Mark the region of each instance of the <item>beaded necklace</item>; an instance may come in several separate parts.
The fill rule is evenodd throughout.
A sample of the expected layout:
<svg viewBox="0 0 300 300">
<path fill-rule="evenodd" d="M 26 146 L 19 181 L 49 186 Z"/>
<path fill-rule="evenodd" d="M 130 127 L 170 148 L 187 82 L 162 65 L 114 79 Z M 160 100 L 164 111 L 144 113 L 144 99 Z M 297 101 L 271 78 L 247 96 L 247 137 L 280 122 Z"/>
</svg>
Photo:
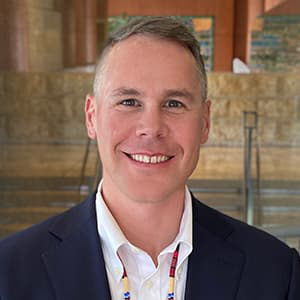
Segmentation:
<svg viewBox="0 0 300 300">
<path fill-rule="evenodd" d="M 168 300 L 174 300 L 174 292 L 175 274 L 177 263 L 179 252 L 179 245 L 180 247 L 179 243 L 173 254 L 172 260 L 169 273 L 169 281 L 168 296 Z M 128 279 L 126 270 L 124 264 L 123 265 L 123 274 L 122 279 L 124 292 L 123 295 L 125 300 L 130 300 L 130 293 L 128 283 Z"/>
</svg>

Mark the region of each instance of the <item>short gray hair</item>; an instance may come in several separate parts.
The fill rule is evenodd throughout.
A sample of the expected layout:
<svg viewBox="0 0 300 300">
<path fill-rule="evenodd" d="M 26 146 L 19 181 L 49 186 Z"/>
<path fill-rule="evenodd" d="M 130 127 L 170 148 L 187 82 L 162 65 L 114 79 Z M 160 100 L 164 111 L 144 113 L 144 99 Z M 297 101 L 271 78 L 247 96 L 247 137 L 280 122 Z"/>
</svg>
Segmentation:
<svg viewBox="0 0 300 300">
<path fill-rule="evenodd" d="M 207 77 L 203 58 L 200 52 L 200 48 L 199 43 L 190 31 L 184 25 L 172 18 L 168 17 L 155 17 L 151 16 L 147 17 L 142 17 L 134 19 L 111 34 L 106 41 L 101 54 L 96 64 L 95 74 L 93 86 L 93 92 L 97 97 L 101 84 L 103 69 L 104 59 L 111 49 L 118 43 L 125 40 L 134 35 L 140 34 L 141 35 L 149 35 L 163 40 L 167 40 L 179 44 L 188 50 L 189 50 L 195 59 L 197 69 L 199 73 L 202 100 L 205 101 L 207 98 Z"/>
</svg>

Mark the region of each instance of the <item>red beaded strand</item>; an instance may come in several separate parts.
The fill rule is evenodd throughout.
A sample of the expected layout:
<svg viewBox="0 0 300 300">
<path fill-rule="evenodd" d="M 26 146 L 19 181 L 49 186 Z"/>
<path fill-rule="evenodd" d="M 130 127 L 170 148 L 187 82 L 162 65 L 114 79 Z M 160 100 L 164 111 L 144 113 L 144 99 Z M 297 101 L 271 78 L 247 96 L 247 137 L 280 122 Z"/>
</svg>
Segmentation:
<svg viewBox="0 0 300 300">
<path fill-rule="evenodd" d="M 178 245 L 175 251 L 174 251 L 172 260 L 170 268 L 169 277 L 169 282 L 168 299 L 170 300 L 174 300 L 174 294 L 175 278 L 175 274 L 177 263 L 178 258 L 179 254 L 179 243 Z"/>
<path fill-rule="evenodd" d="M 173 254 L 172 260 L 169 273 L 169 279 L 168 296 L 168 300 L 174 300 L 174 293 L 175 279 L 175 275 L 176 269 L 179 253 L 179 245 L 180 247 L 179 243 Z M 123 265 L 123 274 L 122 278 L 123 286 L 124 293 L 123 291 L 123 296 L 125 300 L 130 300 L 130 293 L 128 283 L 128 279 L 126 270 L 124 264 Z"/>
<path fill-rule="evenodd" d="M 123 292 L 124 299 L 130 300 L 130 294 L 128 284 L 128 279 L 125 267 L 124 266 L 123 264 L 123 274 L 122 278 L 124 293 Z"/>
</svg>

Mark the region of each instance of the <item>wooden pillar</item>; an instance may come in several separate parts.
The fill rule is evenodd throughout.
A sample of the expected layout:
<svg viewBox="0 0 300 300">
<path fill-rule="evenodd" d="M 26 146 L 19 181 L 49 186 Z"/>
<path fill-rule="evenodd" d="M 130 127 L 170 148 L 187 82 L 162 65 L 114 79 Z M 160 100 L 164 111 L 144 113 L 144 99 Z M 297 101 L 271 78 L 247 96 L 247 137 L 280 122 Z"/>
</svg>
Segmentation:
<svg viewBox="0 0 300 300">
<path fill-rule="evenodd" d="M 252 24 L 256 17 L 264 12 L 264 0 L 235 0 L 235 7 L 234 20 L 235 18 L 234 27 L 234 57 L 240 59 L 246 63 L 250 62 L 249 61 L 250 54 L 251 32 Z"/>
<path fill-rule="evenodd" d="M 27 71 L 29 66 L 28 49 L 28 28 L 27 17 L 26 2 L 21 0 L 1 0 L 0 21 L 0 37 L 1 41 L 0 54 L 0 71 Z"/>
<path fill-rule="evenodd" d="M 97 10 L 96 8 L 97 14 L 96 16 L 97 20 L 97 32 L 96 36 L 97 36 L 96 41 L 96 45 L 97 47 L 96 52 L 97 58 L 100 53 L 102 49 L 103 45 L 108 33 L 107 23 L 108 7 L 108 1 L 110 0 L 97 0 Z"/>
<path fill-rule="evenodd" d="M 63 3 L 63 16 L 62 20 L 63 28 L 63 61 L 64 67 L 71 67 L 76 66 L 76 27 L 75 8 L 74 1 L 72 0 L 64 0 Z"/>
<path fill-rule="evenodd" d="M 89 64 L 93 63 L 96 61 L 97 49 L 97 5 L 96 0 L 87 0 L 86 3 L 86 63 Z"/>
<path fill-rule="evenodd" d="M 64 26 L 63 30 L 64 56 L 64 66 L 67 67 L 82 66 L 88 64 L 94 63 L 96 59 L 96 41 L 97 37 L 96 16 L 97 13 L 96 0 L 88 0 L 84 1 L 80 0 L 65 0 L 63 10 L 63 22 Z"/>
</svg>

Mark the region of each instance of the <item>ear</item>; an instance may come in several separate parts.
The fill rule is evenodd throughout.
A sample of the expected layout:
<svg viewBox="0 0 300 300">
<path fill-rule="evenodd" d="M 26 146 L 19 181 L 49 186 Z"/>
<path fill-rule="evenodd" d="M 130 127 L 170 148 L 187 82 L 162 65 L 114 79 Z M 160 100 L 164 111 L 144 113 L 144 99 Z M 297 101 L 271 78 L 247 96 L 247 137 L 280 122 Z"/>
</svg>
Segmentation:
<svg viewBox="0 0 300 300">
<path fill-rule="evenodd" d="M 202 122 L 203 120 L 202 129 L 200 143 L 203 144 L 205 144 L 208 139 L 209 132 L 210 126 L 210 112 L 211 102 L 210 100 L 206 100 L 203 104 L 203 111 Z"/>
<path fill-rule="evenodd" d="M 88 95 L 86 96 L 85 109 L 86 125 L 88 137 L 92 139 L 96 139 L 96 135 L 95 108 L 95 102 L 96 100 L 94 96 Z"/>
</svg>

